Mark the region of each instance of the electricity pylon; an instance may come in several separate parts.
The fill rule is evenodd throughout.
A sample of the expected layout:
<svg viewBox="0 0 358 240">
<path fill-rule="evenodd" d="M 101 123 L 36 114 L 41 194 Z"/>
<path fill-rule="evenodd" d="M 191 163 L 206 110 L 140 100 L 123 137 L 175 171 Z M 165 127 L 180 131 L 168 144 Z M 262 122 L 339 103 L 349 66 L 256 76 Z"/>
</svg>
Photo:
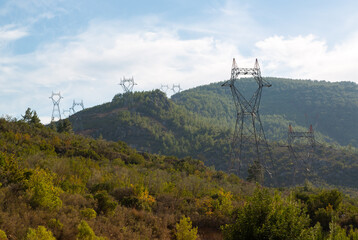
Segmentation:
<svg viewBox="0 0 358 240">
<path fill-rule="evenodd" d="M 59 104 L 61 99 L 63 98 L 60 93 L 61 92 L 56 93 L 52 92 L 52 95 L 48 98 L 52 99 L 53 105 L 52 115 L 51 118 L 51 122 L 53 122 L 56 120 L 54 119 L 61 120 L 61 115 L 60 108 Z"/>
<path fill-rule="evenodd" d="M 165 85 L 161 84 L 161 86 L 160 90 L 164 92 L 164 93 L 168 93 L 167 92 L 170 88 L 169 89 L 169 85 Z"/>
<path fill-rule="evenodd" d="M 81 107 L 83 111 L 84 109 L 84 107 L 83 100 L 79 101 L 81 102 L 75 102 L 77 101 L 73 100 L 73 104 L 71 108 L 70 106 L 70 114 L 75 114 L 77 112 L 75 108 L 77 106 Z"/>
<path fill-rule="evenodd" d="M 131 78 L 125 79 L 127 78 L 123 77 L 120 82 L 119 85 L 121 85 L 125 93 L 132 92 L 133 90 L 134 85 L 138 85 L 134 82 L 134 78 L 133 77 Z"/>
<path fill-rule="evenodd" d="M 306 171 L 310 172 L 310 167 L 312 155 L 314 151 L 316 144 L 313 128 L 311 124 L 310 127 L 308 131 L 302 132 L 293 131 L 291 124 L 289 124 L 288 133 L 288 146 L 287 146 L 290 153 L 295 162 L 294 164 L 293 162 L 293 185 L 295 185 L 295 178 L 297 170 L 298 167 L 302 167 L 306 169 Z M 301 153 L 295 149 L 298 142 L 301 146 L 302 145 Z M 309 149 L 306 148 L 308 147 Z"/>
<path fill-rule="evenodd" d="M 180 86 L 180 84 L 175 85 L 174 83 L 171 89 L 172 90 L 174 94 L 180 92 L 182 90 Z"/>
<path fill-rule="evenodd" d="M 259 113 L 262 91 L 264 87 L 271 87 L 270 83 L 261 77 L 261 71 L 257 59 L 253 68 L 238 68 L 234 58 L 231 71 L 231 78 L 222 85 L 230 87 L 236 110 L 236 121 L 234 134 L 231 146 L 231 157 L 230 170 L 235 172 L 240 176 L 241 167 L 247 168 L 249 172 L 249 178 L 253 173 L 255 179 L 249 179 L 263 183 L 265 171 L 271 176 L 274 168 L 271 151 L 268 145 L 260 117 Z M 251 94 L 240 89 L 240 76 L 251 76 L 257 82 L 257 90 Z"/>
</svg>

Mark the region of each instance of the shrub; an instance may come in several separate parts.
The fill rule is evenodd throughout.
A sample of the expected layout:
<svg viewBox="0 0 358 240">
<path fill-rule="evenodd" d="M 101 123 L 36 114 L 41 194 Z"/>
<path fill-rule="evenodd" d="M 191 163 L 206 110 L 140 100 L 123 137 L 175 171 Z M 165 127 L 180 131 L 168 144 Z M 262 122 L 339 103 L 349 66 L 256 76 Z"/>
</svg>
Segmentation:
<svg viewBox="0 0 358 240">
<path fill-rule="evenodd" d="M 98 204 L 97 207 L 97 211 L 98 213 L 109 214 L 113 213 L 117 206 L 117 202 L 112 199 L 108 194 L 107 191 L 100 191 L 95 194 L 94 199 L 96 199 Z"/>
<path fill-rule="evenodd" d="M 176 239 L 179 240 L 194 240 L 198 239 L 197 230 L 198 232 L 197 227 L 193 228 L 192 225 L 192 223 L 189 217 L 187 217 L 183 216 L 180 220 L 180 222 L 176 224 Z"/>
<path fill-rule="evenodd" d="M 97 214 L 95 210 L 91 208 L 84 208 L 86 209 L 82 209 L 80 212 L 82 217 L 83 217 L 89 220 L 96 218 Z"/>
<path fill-rule="evenodd" d="M 284 199 L 277 192 L 273 198 L 266 189 L 262 189 L 257 188 L 254 194 L 245 204 L 242 208 L 238 209 L 235 223 L 230 225 L 223 226 L 224 239 L 299 239 L 302 233 L 309 223 L 309 218 L 302 210 L 300 206 L 290 198 L 291 199 Z"/>
<path fill-rule="evenodd" d="M 38 226 L 38 228 L 37 229 L 29 228 L 28 232 L 26 236 L 26 240 L 56 240 L 56 239 L 53 235 L 51 231 L 47 230 L 44 226 Z"/>
<path fill-rule="evenodd" d="M 92 229 L 88 224 L 86 221 L 82 220 L 78 226 L 78 229 L 77 240 L 105 240 L 108 238 L 102 237 L 97 237 Z"/>
<path fill-rule="evenodd" d="M 2 230 L 0 230 L 0 240 L 7 240 L 8 239 L 6 233 Z"/>
<path fill-rule="evenodd" d="M 59 197 L 59 196 L 62 191 L 60 188 L 54 186 L 53 181 L 53 175 L 49 173 L 42 169 L 35 169 L 28 182 L 29 189 L 28 192 L 30 196 L 30 202 L 31 206 L 35 208 L 38 207 L 42 207 L 47 208 L 51 210 L 62 207 L 62 202 Z"/>
</svg>

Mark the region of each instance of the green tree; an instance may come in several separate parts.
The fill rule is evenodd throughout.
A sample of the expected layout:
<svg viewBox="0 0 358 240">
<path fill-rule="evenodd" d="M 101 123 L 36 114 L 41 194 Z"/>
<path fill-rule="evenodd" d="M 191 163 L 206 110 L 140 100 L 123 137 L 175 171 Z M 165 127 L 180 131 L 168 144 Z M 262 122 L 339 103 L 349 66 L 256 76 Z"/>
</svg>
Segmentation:
<svg viewBox="0 0 358 240">
<path fill-rule="evenodd" d="M 83 217 L 89 220 L 96 218 L 97 214 L 95 210 L 91 208 L 84 208 L 86 209 L 82 209 L 80 212 L 82 217 Z"/>
<path fill-rule="evenodd" d="M 68 118 L 67 118 L 63 120 L 60 120 L 57 125 L 57 131 L 61 133 L 64 132 L 71 133 L 73 132 L 72 125 Z"/>
<path fill-rule="evenodd" d="M 53 235 L 51 231 L 46 229 L 44 226 L 38 226 L 37 229 L 29 228 L 29 229 L 26 236 L 26 240 L 56 240 L 56 239 Z"/>
<path fill-rule="evenodd" d="M 263 167 L 258 161 L 254 161 L 254 163 L 250 166 L 249 166 L 248 170 L 248 174 L 247 181 L 260 183 L 261 185 L 264 181 L 264 171 Z"/>
<path fill-rule="evenodd" d="M 41 122 L 36 112 L 37 111 L 33 111 L 33 116 L 31 118 L 30 123 L 35 125 L 39 125 Z"/>
<path fill-rule="evenodd" d="M 49 173 L 42 169 L 37 168 L 33 172 L 28 182 L 28 187 L 29 187 L 28 191 L 30 198 L 30 203 L 33 208 L 39 207 L 43 207 L 52 210 L 56 208 L 60 208 L 62 206 L 62 202 L 59 196 L 62 191 L 59 187 L 54 186 L 53 181 L 54 175 Z"/>
<path fill-rule="evenodd" d="M 194 240 L 198 239 L 197 231 L 197 227 L 192 228 L 192 223 L 189 217 L 187 217 L 183 216 L 180 220 L 180 222 L 176 224 L 176 239 L 179 240 Z"/>
<path fill-rule="evenodd" d="M 97 237 L 92 229 L 88 224 L 86 221 L 82 220 L 78 226 L 78 229 L 77 240 L 105 240 L 108 238 L 102 237 Z"/>
<path fill-rule="evenodd" d="M 40 124 L 40 120 L 36 112 L 37 111 L 31 111 L 31 108 L 27 108 L 26 112 L 25 110 L 25 115 L 22 115 L 22 121 L 28 123 L 35 125 L 39 125 Z"/>
<path fill-rule="evenodd" d="M 0 229 L 0 240 L 7 240 L 8 239 L 6 233 L 4 231 Z"/>
<path fill-rule="evenodd" d="M 113 200 L 113 198 L 109 195 L 107 191 L 103 190 L 98 192 L 97 192 L 94 197 L 95 200 L 97 200 L 97 212 L 99 213 L 108 214 L 112 214 L 116 208 L 118 204 L 117 202 Z"/>
<path fill-rule="evenodd" d="M 291 197 L 287 199 L 282 197 L 277 193 L 273 196 L 271 196 L 267 189 L 256 188 L 254 194 L 245 204 L 245 205 L 237 210 L 236 220 L 234 224 L 230 224 L 223 227 L 224 239 L 275 239 L 300 239 L 303 231 L 309 224 L 309 218 L 302 210 L 300 206 Z"/>
</svg>

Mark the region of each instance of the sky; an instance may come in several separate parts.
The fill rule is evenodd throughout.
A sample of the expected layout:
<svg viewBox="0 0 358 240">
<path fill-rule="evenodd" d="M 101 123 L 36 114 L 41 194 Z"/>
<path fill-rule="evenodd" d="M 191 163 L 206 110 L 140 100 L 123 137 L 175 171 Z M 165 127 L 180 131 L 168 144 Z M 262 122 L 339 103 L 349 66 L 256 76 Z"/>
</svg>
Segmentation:
<svg viewBox="0 0 358 240">
<path fill-rule="evenodd" d="M 0 0 L 0 116 L 9 116 L 20 118 L 29 107 L 37 112 L 43 124 L 50 122 L 53 106 L 50 94 L 60 92 L 63 98 L 60 102 L 61 113 L 69 109 L 74 101 L 83 101 L 85 107 L 90 107 L 111 101 L 114 95 L 124 91 L 119 84 L 122 78 L 134 78 L 136 84 L 133 91 L 144 91 L 157 89 L 164 85 L 180 84 L 182 89 L 187 89 L 202 85 L 229 79 L 232 61 L 235 57 L 238 67 L 253 67 L 256 58 L 260 62 L 262 76 L 333 81 L 349 81 L 358 82 L 357 64 L 358 60 L 358 1 L 348 0 L 337 1 L 327 0 L 225 0 L 221 1 L 217 0 L 135 0 L 129 1 L 117 0 Z"/>
</svg>

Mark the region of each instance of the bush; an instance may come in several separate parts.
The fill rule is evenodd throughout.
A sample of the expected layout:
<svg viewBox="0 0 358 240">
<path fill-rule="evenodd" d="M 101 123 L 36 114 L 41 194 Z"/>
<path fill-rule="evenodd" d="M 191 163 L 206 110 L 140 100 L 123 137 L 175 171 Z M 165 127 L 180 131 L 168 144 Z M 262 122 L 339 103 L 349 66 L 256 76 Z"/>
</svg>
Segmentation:
<svg viewBox="0 0 358 240">
<path fill-rule="evenodd" d="M 51 210 L 62 207 L 62 202 L 59 197 L 59 196 L 62 191 L 60 188 L 54 186 L 53 181 L 53 175 L 49 173 L 42 169 L 35 169 L 28 182 L 29 189 L 28 192 L 30 196 L 30 202 L 31 206 L 35 208 L 38 207 L 42 207 L 47 208 Z"/>
<path fill-rule="evenodd" d="M 82 220 L 78 226 L 78 229 L 77 240 L 105 240 L 108 238 L 102 237 L 97 237 L 92 229 L 88 224 L 86 221 Z"/>
<path fill-rule="evenodd" d="M 51 231 L 47 230 L 44 226 L 38 226 L 38 228 L 36 229 L 29 228 L 28 232 L 26 236 L 26 240 L 56 240 L 56 239 L 53 235 Z"/>
<path fill-rule="evenodd" d="M 107 191 L 100 191 L 95 194 L 94 199 L 96 199 L 98 204 L 97 207 L 97 211 L 98 213 L 109 214 L 113 213 L 117 206 L 118 205 L 116 201 L 113 200 L 111 196 L 108 195 Z"/>
<path fill-rule="evenodd" d="M 179 240 L 194 240 L 198 239 L 197 230 L 198 232 L 197 227 L 193 228 L 192 225 L 192 223 L 189 217 L 187 217 L 183 216 L 180 220 L 180 222 L 176 224 L 176 239 Z"/>
<path fill-rule="evenodd" d="M 8 239 L 6 233 L 2 230 L 0 230 L 0 240 L 7 240 Z"/>
<path fill-rule="evenodd" d="M 89 220 L 96 218 L 97 214 L 95 210 L 91 208 L 86 208 L 80 211 L 82 217 L 83 217 Z"/>
<path fill-rule="evenodd" d="M 227 225 L 223 227 L 224 239 L 253 239 L 251 240 L 260 239 L 299 239 L 302 233 L 309 223 L 309 218 L 302 210 L 300 206 L 290 198 L 291 199 L 283 199 L 277 192 L 272 198 L 267 189 L 261 189 L 257 188 L 253 196 L 247 201 L 243 207 L 237 210 L 236 222 L 233 224 Z"/>
</svg>

